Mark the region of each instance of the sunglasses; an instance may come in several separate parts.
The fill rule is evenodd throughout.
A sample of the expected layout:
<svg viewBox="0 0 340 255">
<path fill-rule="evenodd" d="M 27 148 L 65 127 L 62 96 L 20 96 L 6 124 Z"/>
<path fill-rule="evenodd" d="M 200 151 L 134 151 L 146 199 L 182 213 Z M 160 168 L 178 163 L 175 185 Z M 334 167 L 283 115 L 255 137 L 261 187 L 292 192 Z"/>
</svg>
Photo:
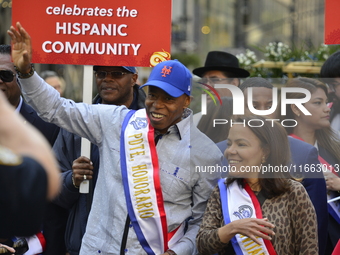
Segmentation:
<svg viewBox="0 0 340 255">
<path fill-rule="evenodd" d="M 203 79 L 199 80 L 199 83 L 208 84 L 221 84 L 225 82 L 223 81 L 230 80 L 230 78 L 211 78 L 207 77 L 209 78 L 201 78 Z"/>
<path fill-rule="evenodd" d="M 0 70 L 0 79 L 4 82 L 12 82 L 14 78 L 15 74 L 12 71 L 8 70 Z"/>
<path fill-rule="evenodd" d="M 104 79 L 109 73 L 113 79 L 121 79 L 124 75 L 129 73 L 130 72 L 114 71 L 109 72 L 103 71 L 99 71 L 95 72 L 96 77 L 100 79 Z"/>
</svg>

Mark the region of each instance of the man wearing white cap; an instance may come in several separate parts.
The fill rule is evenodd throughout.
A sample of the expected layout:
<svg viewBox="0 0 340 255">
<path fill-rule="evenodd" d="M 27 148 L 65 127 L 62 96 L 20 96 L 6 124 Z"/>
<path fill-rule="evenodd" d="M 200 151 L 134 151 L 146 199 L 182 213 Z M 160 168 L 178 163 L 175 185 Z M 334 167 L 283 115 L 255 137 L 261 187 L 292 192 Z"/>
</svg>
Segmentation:
<svg viewBox="0 0 340 255">
<path fill-rule="evenodd" d="M 122 106 L 76 104 L 71 100 L 60 98 L 57 92 L 43 81 L 34 71 L 30 63 L 32 50 L 30 37 L 18 22 L 16 29 L 12 26 L 9 32 L 13 43 L 12 59 L 19 70 L 19 78 L 22 82 L 25 97 L 37 110 L 45 120 L 55 123 L 74 133 L 87 138 L 99 147 L 100 157 L 100 167 L 92 206 L 80 254 L 178 254 L 183 255 L 196 254 L 195 239 L 210 193 L 220 177 L 220 173 L 211 170 L 221 163 L 222 154 L 213 142 L 192 125 L 192 112 L 188 107 L 190 103 L 191 75 L 188 69 L 176 60 L 162 62 L 153 69 L 146 84 L 149 89 L 145 103 L 146 110 L 131 111 Z"/>
</svg>

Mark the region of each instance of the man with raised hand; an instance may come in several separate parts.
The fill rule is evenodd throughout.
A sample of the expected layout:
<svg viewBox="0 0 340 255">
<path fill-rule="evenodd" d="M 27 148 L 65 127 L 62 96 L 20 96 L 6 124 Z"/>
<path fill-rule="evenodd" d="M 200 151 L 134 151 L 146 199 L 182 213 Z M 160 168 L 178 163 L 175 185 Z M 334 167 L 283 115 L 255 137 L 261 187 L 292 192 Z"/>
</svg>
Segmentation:
<svg viewBox="0 0 340 255">
<path fill-rule="evenodd" d="M 99 253 L 104 254 L 178 254 L 183 255 L 196 254 L 195 239 L 210 193 L 221 175 L 212 169 L 221 163 L 222 154 L 213 142 L 192 125 L 192 112 L 188 107 L 190 103 L 191 75 L 188 69 L 176 60 L 162 62 L 153 69 L 145 86 L 149 89 L 145 103 L 146 109 L 131 111 L 124 106 L 100 105 L 90 105 L 75 102 L 60 97 L 58 92 L 44 82 L 34 71 L 31 65 L 31 38 L 18 22 L 16 28 L 12 26 L 8 32 L 13 42 L 12 58 L 19 71 L 19 78 L 22 83 L 25 97 L 37 110 L 45 120 L 55 123 L 72 132 L 88 139 L 99 147 L 100 157 L 100 167 L 92 206 L 80 253 L 84 255 Z"/>
</svg>

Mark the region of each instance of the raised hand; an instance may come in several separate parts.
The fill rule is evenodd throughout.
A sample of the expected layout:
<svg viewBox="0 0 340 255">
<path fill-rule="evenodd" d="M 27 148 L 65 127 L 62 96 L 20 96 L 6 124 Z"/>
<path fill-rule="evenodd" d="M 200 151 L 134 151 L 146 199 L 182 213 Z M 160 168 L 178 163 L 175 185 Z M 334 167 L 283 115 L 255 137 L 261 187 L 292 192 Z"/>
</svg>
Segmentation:
<svg viewBox="0 0 340 255">
<path fill-rule="evenodd" d="M 31 39 L 29 35 L 19 22 L 17 22 L 16 27 L 12 26 L 10 28 L 7 32 L 11 38 L 12 42 L 12 57 L 14 65 L 18 68 L 21 73 L 29 73 L 31 69 L 32 49 Z"/>
</svg>

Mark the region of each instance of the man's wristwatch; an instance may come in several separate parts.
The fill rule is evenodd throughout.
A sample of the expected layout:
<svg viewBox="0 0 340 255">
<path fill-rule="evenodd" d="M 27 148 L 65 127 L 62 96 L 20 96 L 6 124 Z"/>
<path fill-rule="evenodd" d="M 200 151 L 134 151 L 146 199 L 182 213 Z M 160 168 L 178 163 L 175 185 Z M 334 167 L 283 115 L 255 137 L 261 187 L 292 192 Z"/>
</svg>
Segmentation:
<svg viewBox="0 0 340 255">
<path fill-rule="evenodd" d="M 21 73 L 17 67 L 15 65 L 14 67 L 17 73 L 19 78 L 23 79 L 30 78 L 32 75 L 33 77 L 33 75 L 35 71 L 33 64 L 31 64 L 31 69 L 29 73 Z"/>
</svg>

